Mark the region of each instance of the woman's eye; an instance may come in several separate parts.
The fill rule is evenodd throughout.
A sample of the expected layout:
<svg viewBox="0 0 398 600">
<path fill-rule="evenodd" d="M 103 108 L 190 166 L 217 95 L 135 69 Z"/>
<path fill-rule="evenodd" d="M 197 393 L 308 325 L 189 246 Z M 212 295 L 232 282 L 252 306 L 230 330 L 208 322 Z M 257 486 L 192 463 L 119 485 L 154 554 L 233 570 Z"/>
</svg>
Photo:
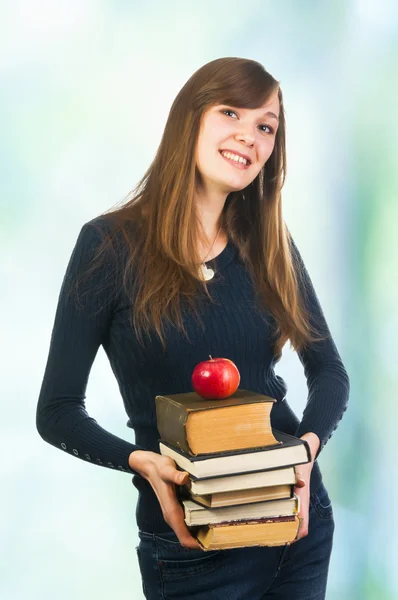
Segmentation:
<svg viewBox="0 0 398 600">
<path fill-rule="evenodd" d="M 226 109 L 222 111 L 224 114 L 231 113 L 235 115 L 236 117 L 236 115 L 235 111 L 228 109 Z"/>
<path fill-rule="evenodd" d="M 274 129 L 271 127 L 267 125 L 260 125 L 260 129 L 264 132 L 267 133 L 264 128 L 268 129 L 270 134 L 272 135 L 274 133 Z M 237 113 L 234 111 L 230 109 L 223 109 L 221 112 L 226 115 L 231 114 L 236 116 L 234 117 L 237 117 Z"/>
<path fill-rule="evenodd" d="M 264 128 L 268 128 L 270 134 L 273 134 L 274 132 L 273 128 L 267 125 L 261 125 L 260 128 Z M 261 130 L 264 131 L 263 129 Z"/>
</svg>

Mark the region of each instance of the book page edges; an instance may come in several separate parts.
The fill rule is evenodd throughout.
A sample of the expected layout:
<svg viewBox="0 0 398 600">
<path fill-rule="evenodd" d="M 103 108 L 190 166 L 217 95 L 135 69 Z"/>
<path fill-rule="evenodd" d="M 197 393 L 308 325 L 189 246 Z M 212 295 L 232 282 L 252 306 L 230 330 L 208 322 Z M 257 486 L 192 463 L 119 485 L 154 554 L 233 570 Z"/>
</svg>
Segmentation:
<svg viewBox="0 0 398 600">
<path fill-rule="evenodd" d="M 276 521 L 270 519 L 262 521 L 254 521 L 230 525 L 218 525 L 207 527 L 199 527 L 194 535 L 202 549 L 206 551 L 221 549 L 231 549 L 240 547 L 257 546 L 280 546 L 291 542 L 297 538 L 302 520 L 297 515 L 292 518 Z M 289 523 L 289 525 L 282 525 L 282 523 Z M 254 525 L 255 529 L 251 529 L 251 525 Z"/>
</svg>

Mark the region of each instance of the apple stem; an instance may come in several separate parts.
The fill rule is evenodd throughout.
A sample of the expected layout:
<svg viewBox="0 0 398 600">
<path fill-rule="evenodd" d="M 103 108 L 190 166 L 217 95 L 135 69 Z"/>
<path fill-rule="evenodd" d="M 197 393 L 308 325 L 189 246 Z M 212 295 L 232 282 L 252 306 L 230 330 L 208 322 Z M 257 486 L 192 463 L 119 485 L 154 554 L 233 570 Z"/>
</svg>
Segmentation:
<svg viewBox="0 0 398 600">
<path fill-rule="evenodd" d="M 209 355 L 210 359 L 213 360 L 211 355 Z"/>
</svg>

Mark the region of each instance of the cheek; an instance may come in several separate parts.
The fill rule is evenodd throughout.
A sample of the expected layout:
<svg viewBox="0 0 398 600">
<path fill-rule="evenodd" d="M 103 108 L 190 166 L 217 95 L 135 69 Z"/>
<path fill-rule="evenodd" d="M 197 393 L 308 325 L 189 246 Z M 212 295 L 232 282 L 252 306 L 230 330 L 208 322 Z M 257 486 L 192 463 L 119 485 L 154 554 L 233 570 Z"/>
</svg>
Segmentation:
<svg viewBox="0 0 398 600">
<path fill-rule="evenodd" d="M 267 143 L 263 146 L 262 150 L 262 154 L 264 161 L 269 158 L 269 157 L 272 153 L 275 145 L 275 138 L 273 137 L 269 138 Z"/>
<path fill-rule="evenodd" d="M 198 144 L 196 154 L 196 165 L 198 170 L 202 176 L 206 177 L 211 176 L 214 174 L 216 166 L 215 163 L 215 159 L 210 147 L 208 146 L 207 139 Z"/>
<path fill-rule="evenodd" d="M 206 149 L 205 140 L 202 136 L 198 138 L 198 140 L 196 150 L 196 162 L 199 167 L 206 161 Z"/>
<path fill-rule="evenodd" d="M 274 149 L 275 145 L 275 139 L 269 141 L 269 143 L 263 146 L 258 156 L 259 156 L 259 162 L 261 163 L 262 167 L 267 161 L 271 155 Z"/>
<path fill-rule="evenodd" d="M 212 136 L 210 132 L 208 134 L 206 131 L 206 135 L 201 136 L 198 140 L 197 148 L 196 153 L 196 161 L 199 166 L 203 166 L 209 168 L 213 165 L 216 159 L 218 153 L 219 143 L 217 146 L 217 141 L 214 135 Z"/>
<path fill-rule="evenodd" d="M 254 181 L 261 171 L 262 167 L 263 167 L 264 163 L 260 163 L 262 164 L 258 165 L 255 172 L 252 171 L 251 174 L 251 181 Z"/>
</svg>

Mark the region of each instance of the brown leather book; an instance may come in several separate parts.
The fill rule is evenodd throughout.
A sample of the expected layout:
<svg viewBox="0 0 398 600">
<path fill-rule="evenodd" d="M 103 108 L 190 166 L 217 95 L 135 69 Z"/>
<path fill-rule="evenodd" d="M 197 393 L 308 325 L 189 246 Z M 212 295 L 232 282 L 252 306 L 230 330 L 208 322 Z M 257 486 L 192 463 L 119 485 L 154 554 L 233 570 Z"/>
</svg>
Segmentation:
<svg viewBox="0 0 398 600">
<path fill-rule="evenodd" d="M 219 400 L 205 400 L 195 392 L 191 392 L 165 396 L 156 395 L 156 405 L 157 425 L 161 440 L 174 447 L 193 456 L 197 455 L 252 448 L 278 444 L 278 440 L 274 436 L 271 428 L 270 415 L 273 404 L 276 400 L 270 397 L 253 391 L 239 389 L 228 398 Z"/>
<path fill-rule="evenodd" d="M 229 549 L 242 547 L 255 546 L 280 546 L 292 541 L 296 538 L 299 530 L 302 519 L 296 515 L 295 516 L 283 517 L 246 522 L 240 522 L 216 524 L 201 526 L 194 534 L 203 550 Z"/>
</svg>

